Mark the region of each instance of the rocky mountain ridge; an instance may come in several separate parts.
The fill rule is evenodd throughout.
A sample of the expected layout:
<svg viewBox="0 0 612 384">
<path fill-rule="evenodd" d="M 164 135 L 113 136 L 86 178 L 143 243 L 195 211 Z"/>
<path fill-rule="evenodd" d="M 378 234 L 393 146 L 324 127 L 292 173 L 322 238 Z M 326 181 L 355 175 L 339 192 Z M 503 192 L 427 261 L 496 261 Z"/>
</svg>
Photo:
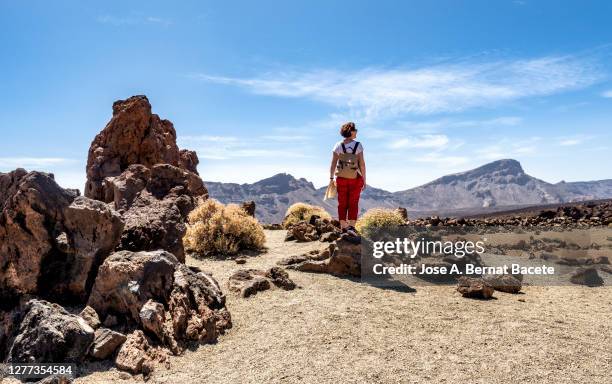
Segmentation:
<svg viewBox="0 0 612 384">
<path fill-rule="evenodd" d="M 360 202 L 361 213 L 373 207 L 406 207 L 415 216 L 432 214 L 447 215 L 475 214 L 528 206 L 612 198 L 612 180 L 549 183 L 527 174 L 518 161 L 511 159 L 502 159 L 468 171 L 444 176 L 421 186 L 397 192 L 390 192 L 370 186 L 363 192 Z M 336 200 L 323 201 L 325 187 L 316 189 L 311 182 L 303 178 L 297 179 L 287 173 L 281 173 L 252 184 L 225 183 L 206 181 L 210 196 L 224 203 L 237 203 L 247 200 L 254 200 L 257 205 L 257 216 L 260 221 L 269 223 L 281 221 L 288 206 L 296 202 L 304 202 L 321 206 L 335 215 Z"/>
</svg>

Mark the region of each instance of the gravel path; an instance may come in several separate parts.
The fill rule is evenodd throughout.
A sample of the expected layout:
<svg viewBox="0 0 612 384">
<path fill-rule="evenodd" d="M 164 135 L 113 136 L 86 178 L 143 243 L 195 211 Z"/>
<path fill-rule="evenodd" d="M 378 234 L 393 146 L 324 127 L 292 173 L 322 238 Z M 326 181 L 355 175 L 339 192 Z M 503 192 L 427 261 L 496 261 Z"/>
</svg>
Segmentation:
<svg viewBox="0 0 612 384">
<path fill-rule="evenodd" d="M 214 345 L 205 345 L 171 359 L 171 369 L 157 368 L 149 382 L 155 383 L 482 383 L 610 383 L 612 375 L 612 287 L 590 288 L 576 286 L 554 287 L 526 287 L 520 296 L 495 292 L 496 300 L 481 301 L 462 298 L 451 286 L 416 287 L 415 294 L 377 288 L 355 281 L 330 276 L 289 271 L 290 275 L 301 288 L 293 291 L 269 290 L 244 300 L 228 293 L 228 306 L 235 326 Z M 321 247 L 320 243 L 283 243 L 285 231 L 266 231 L 268 252 L 250 258 L 243 267 L 230 260 L 217 261 L 188 259 L 188 263 L 210 271 L 226 287 L 228 275 L 238 268 L 263 268 L 272 266 L 283 257 Z M 142 377 L 133 378 L 114 369 L 88 374 L 77 383 L 142 382 Z"/>
</svg>

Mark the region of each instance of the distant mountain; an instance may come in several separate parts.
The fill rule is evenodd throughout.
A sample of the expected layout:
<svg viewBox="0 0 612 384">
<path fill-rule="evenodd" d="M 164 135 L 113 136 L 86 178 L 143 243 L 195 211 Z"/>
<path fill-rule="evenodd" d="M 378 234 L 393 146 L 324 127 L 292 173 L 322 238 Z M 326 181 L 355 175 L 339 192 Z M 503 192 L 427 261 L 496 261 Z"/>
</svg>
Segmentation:
<svg viewBox="0 0 612 384">
<path fill-rule="evenodd" d="M 518 160 L 506 159 L 486 164 L 470 171 L 448 175 L 421 186 L 403 191 L 391 192 L 369 186 L 363 192 L 360 202 L 360 211 L 363 212 L 374 207 L 406 207 L 413 217 L 428 214 L 452 215 L 471 214 L 525 206 L 612 198 L 612 180 L 580 182 L 563 182 L 551 184 L 526 174 Z M 252 184 L 205 182 L 210 196 L 224 203 L 239 203 L 246 200 L 254 200 L 257 206 L 256 213 L 260 221 L 270 223 L 282 221 L 287 207 L 296 202 L 304 202 L 322 206 L 335 216 L 337 200 L 322 201 L 326 187 L 316 189 L 312 183 L 303 178 L 297 179 L 288 174 L 281 173 Z"/>
</svg>

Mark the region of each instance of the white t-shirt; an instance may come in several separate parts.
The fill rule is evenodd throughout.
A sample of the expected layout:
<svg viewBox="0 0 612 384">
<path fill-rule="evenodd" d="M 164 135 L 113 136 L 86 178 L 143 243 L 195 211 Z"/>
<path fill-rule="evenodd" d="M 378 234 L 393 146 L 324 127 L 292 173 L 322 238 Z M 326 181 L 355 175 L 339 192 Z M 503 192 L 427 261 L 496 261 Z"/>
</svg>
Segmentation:
<svg viewBox="0 0 612 384">
<path fill-rule="evenodd" d="M 346 143 L 344 145 L 346 149 L 346 153 L 353 153 L 354 148 L 357 143 L 358 142 L 354 140 L 350 141 L 352 142 Z M 339 154 L 344 153 L 342 146 L 344 142 L 344 140 L 342 140 L 335 144 L 335 145 L 332 151 Z M 363 144 L 359 141 L 359 145 L 355 153 L 356 154 L 363 152 Z"/>
</svg>

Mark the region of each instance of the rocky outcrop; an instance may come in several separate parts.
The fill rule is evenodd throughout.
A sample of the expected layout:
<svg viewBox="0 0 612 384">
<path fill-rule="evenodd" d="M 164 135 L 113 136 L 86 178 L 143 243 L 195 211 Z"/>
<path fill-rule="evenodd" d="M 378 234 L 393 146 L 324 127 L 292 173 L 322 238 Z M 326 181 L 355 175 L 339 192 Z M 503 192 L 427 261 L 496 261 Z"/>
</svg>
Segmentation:
<svg viewBox="0 0 612 384">
<path fill-rule="evenodd" d="M 198 270 L 191 269 L 178 261 L 171 253 L 159 250 L 151 252 L 138 252 L 120 251 L 109 256 L 100 268 L 88 302 L 91 307 L 95 309 L 104 323 L 109 316 L 115 317 L 125 332 L 137 329 L 143 329 L 160 343 L 175 353 L 182 351 L 182 341 L 197 340 L 201 342 L 212 342 L 231 325 L 231 318 L 225 307 L 225 297 L 216 281 L 210 276 Z"/>
<path fill-rule="evenodd" d="M 59 305 L 42 300 L 32 299 L 26 303 L 22 311 L 23 317 L 8 352 L 7 362 L 13 362 L 32 363 L 36 362 L 53 363 L 74 363 L 82 361 L 94 340 L 94 330 L 80 316 L 72 315 Z"/>
<path fill-rule="evenodd" d="M 242 269 L 235 272 L 231 275 L 228 281 L 229 290 L 238 293 L 241 297 L 245 298 L 255 294 L 260 291 L 267 290 L 274 286 L 287 290 L 292 290 L 296 288 L 296 285 L 284 269 L 277 267 L 273 267 L 266 271 L 251 269 Z"/>
<path fill-rule="evenodd" d="M 176 131 L 170 121 L 160 119 L 158 115 L 152 113 L 150 104 L 146 96 L 134 96 L 124 100 L 116 101 L 113 105 L 113 116 L 102 131 L 94 139 L 89 150 L 87 164 L 87 181 L 84 195 L 97 200 L 104 200 L 103 184 L 106 178 L 118 176 L 126 170 L 129 165 L 140 164 L 149 168 L 156 164 L 168 164 L 178 167 L 181 158 L 176 141 Z"/>
<path fill-rule="evenodd" d="M 2 189 L 0 198 L 3 203 L 0 219 L 0 295 L 5 297 L 27 293 L 60 300 L 83 300 L 86 296 L 95 276 L 97 268 L 118 243 L 123 226 L 120 216 L 103 203 L 83 197 L 77 197 L 74 192 L 59 187 L 50 174 L 17 170 L 8 174 L 0 174 Z"/>
<path fill-rule="evenodd" d="M 184 250 L 182 240 L 186 230 L 185 223 L 189 212 L 195 207 L 198 199 L 206 199 L 207 191 L 197 172 L 198 157 L 194 151 L 180 150 L 176 144 L 176 133 L 171 122 L 161 119 L 151 112 L 151 106 L 145 96 L 134 96 L 127 99 L 115 102 L 113 106 L 113 116 L 107 125 L 94 139 L 89 150 L 85 196 L 111 204 L 121 214 L 126 224 L 118 249 L 135 251 L 163 249 L 173 253 L 179 260 L 184 261 Z"/>
</svg>

